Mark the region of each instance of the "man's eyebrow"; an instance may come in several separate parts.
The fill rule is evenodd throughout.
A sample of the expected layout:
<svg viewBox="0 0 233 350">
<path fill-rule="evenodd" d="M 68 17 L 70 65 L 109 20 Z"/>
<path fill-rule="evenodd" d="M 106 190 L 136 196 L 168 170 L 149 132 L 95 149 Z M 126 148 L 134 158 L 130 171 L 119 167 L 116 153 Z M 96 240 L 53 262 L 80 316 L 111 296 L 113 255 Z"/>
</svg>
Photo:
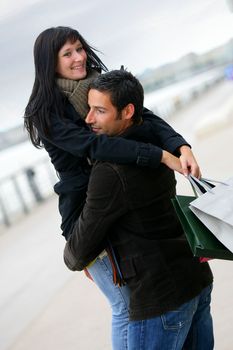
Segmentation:
<svg viewBox="0 0 233 350">
<path fill-rule="evenodd" d="M 97 105 L 92 106 L 97 109 L 100 109 L 107 110 L 107 108 L 100 105 L 101 106 Z"/>
</svg>

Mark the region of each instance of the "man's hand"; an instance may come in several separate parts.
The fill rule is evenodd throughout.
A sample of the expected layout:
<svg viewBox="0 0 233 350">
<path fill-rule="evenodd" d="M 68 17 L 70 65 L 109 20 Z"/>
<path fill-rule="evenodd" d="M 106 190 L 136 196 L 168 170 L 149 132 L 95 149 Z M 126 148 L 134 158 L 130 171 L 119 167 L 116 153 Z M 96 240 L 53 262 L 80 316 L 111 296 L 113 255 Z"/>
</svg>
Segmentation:
<svg viewBox="0 0 233 350">
<path fill-rule="evenodd" d="M 181 155 L 179 159 L 180 159 L 180 161 L 182 169 L 182 173 L 186 176 L 191 173 L 194 176 L 198 178 L 202 177 L 201 176 L 201 173 L 200 168 L 194 156 L 192 151 L 189 146 L 183 145 L 185 146 L 181 146 L 179 150 Z"/>
</svg>

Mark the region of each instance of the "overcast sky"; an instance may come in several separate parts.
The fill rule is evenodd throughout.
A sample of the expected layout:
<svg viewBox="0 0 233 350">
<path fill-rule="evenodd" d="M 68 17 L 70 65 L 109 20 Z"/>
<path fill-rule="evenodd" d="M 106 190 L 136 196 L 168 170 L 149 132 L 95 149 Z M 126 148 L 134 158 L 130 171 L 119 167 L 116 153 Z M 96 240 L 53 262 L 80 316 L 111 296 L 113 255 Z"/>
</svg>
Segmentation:
<svg viewBox="0 0 233 350">
<path fill-rule="evenodd" d="M 48 27 L 60 25 L 70 26 L 78 29 L 88 42 L 103 52 L 102 59 L 109 68 L 119 68 L 122 63 L 131 71 L 136 74 L 142 73 L 145 69 L 155 67 L 174 60 L 189 52 L 202 53 L 229 40 L 233 35 L 233 13 L 229 11 L 226 0 L 89 0 L 0 0 L 0 44 L 1 50 L 0 61 L 2 86 L 0 91 L 0 127 L 12 121 L 20 120 L 32 88 L 33 78 L 33 62 L 32 53 L 34 41 L 40 32 Z"/>
</svg>

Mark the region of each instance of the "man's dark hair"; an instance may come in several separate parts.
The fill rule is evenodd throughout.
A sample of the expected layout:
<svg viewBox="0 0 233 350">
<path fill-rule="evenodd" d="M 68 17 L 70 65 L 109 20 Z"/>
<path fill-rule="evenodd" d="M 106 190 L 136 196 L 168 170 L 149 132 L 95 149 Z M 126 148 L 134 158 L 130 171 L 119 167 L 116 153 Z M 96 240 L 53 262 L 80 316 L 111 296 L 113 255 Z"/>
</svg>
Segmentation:
<svg viewBox="0 0 233 350">
<path fill-rule="evenodd" d="M 135 123 L 139 122 L 141 119 L 143 107 L 144 95 L 143 87 L 142 86 L 138 79 L 129 72 L 122 70 L 113 70 L 106 73 L 100 75 L 90 84 L 89 89 L 94 89 L 101 92 L 105 92 L 109 93 L 111 102 L 116 108 L 119 113 L 130 103 L 134 104 L 135 111 L 134 115 L 132 119 Z"/>
</svg>

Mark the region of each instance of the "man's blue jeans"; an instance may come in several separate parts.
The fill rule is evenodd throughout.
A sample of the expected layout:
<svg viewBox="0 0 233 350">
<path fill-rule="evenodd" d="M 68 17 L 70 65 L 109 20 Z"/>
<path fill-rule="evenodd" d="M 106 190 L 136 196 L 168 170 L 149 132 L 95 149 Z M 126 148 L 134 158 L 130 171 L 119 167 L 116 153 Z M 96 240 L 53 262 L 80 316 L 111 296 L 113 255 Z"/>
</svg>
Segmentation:
<svg viewBox="0 0 233 350">
<path fill-rule="evenodd" d="M 175 311 L 168 312 L 158 317 L 140 321 L 129 321 L 128 342 L 128 349 L 133 350 L 212 350 L 214 347 L 213 326 L 210 312 L 210 308 L 212 285 L 203 290 L 198 296 L 183 305 Z"/>
<path fill-rule="evenodd" d="M 111 306 L 112 310 L 112 344 L 113 350 L 127 350 L 127 337 L 129 318 L 129 314 L 128 310 L 129 306 L 129 290 L 127 286 L 119 287 L 115 285 L 114 286 L 111 264 L 107 255 L 102 258 L 97 258 L 95 262 L 89 268 L 88 266 L 88 271 L 96 284 L 107 298 Z"/>
</svg>

